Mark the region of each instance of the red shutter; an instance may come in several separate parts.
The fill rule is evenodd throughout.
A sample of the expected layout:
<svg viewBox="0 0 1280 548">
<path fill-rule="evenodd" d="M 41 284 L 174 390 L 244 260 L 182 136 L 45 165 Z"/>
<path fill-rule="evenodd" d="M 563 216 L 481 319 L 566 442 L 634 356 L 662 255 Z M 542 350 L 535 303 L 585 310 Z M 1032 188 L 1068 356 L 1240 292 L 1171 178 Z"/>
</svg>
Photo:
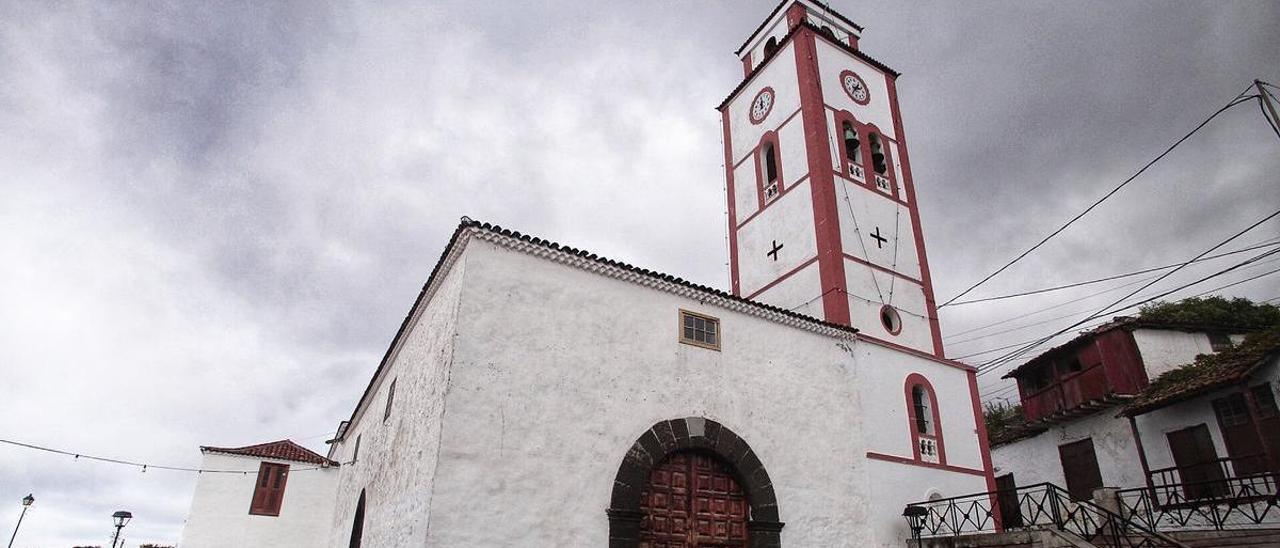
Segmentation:
<svg viewBox="0 0 1280 548">
<path fill-rule="evenodd" d="M 250 508 L 250 514 L 259 515 L 278 516 L 280 512 L 289 466 L 287 465 L 262 462 L 260 467 Z"/>
</svg>

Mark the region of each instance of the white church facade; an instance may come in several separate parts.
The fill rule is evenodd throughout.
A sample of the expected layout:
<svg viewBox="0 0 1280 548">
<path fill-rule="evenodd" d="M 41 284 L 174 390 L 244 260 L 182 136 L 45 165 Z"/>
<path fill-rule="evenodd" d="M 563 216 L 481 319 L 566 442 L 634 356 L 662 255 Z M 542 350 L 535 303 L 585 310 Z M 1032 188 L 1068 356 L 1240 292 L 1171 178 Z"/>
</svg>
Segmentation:
<svg viewBox="0 0 1280 548">
<path fill-rule="evenodd" d="M 901 511 L 910 502 L 989 491 L 994 485 L 973 367 L 944 358 L 894 83 L 898 75 L 856 48 L 860 27 L 815 2 L 786 0 L 741 47 L 745 79 L 722 105 L 730 209 L 731 289 L 728 293 L 466 218 L 458 227 L 353 411 L 330 444 L 331 511 L 312 520 L 329 546 L 573 546 L 654 547 L 901 546 L 910 533 Z M 284 487 L 279 504 L 302 501 Z M 201 519 L 194 504 L 187 528 Z M 209 546 L 183 537 L 183 547 Z"/>
</svg>

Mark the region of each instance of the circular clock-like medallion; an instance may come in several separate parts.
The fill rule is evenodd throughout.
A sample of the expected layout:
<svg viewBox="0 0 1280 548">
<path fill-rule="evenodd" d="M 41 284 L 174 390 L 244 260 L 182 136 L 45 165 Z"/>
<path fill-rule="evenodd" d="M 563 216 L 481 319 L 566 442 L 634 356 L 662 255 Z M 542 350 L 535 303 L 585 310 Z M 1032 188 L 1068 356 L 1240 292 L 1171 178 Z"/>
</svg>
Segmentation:
<svg viewBox="0 0 1280 548">
<path fill-rule="evenodd" d="M 865 105 L 869 103 L 870 99 L 870 94 L 865 82 L 860 76 L 850 70 L 846 70 L 841 73 L 840 78 L 841 83 L 844 90 L 854 102 L 860 105 Z"/>
<path fill-rule="evenodd" d="M 774 90 L 770 87 L 764 87 L 755 97 L 752 101 L 750 108 L 749 118 L 752 124 L 759 124 L 766 118 L 771 111 L 774 103 Z"/>
</svg>

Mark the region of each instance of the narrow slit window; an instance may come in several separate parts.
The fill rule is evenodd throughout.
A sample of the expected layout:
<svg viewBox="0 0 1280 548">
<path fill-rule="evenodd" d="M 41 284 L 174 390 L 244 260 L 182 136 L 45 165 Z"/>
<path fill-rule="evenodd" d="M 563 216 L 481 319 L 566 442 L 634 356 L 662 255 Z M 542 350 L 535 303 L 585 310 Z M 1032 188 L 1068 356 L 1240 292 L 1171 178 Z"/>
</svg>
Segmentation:
<svg viewBox="0 0 1280 548">
<path fill-rule="evenodd" d="M 933 435 L 933 427 L 930 419 L 932 416 L 931 404 L 927 393 L 923 386 L 917 385 L 912 388 L 913 404 L 916 418 L 915 425 L 917 432 L 921 434 L 929 435 Z"/>
<path fill-rule="evenodd" d="M 361 443 L 361 435 L 357 435 L 357 439 L 356 439 L 352 456 L 352 463 L 357 462 Z"/>
<path fill-rule="evenodd" d="M 764 164 L 766 179 L 767 183 L 772 183 L 776 181 L 778 177 L 776 155 L 775 149 L 772 143 L 766 143 L 764 147 Z"/>
<path fill-rule="evenodd" d="M 391 413 L 395 394 L 396 379 L 393 379 L 389 386 L 384 413 L 384 422 L 388 419 Z"/>
<path fill-rule="evenodd" d="M 680 342 L 711 349 L 719 350 L 721 337 L 718 318 L 716 318 L 683 310 L 680 310 Z"/>
</svg>

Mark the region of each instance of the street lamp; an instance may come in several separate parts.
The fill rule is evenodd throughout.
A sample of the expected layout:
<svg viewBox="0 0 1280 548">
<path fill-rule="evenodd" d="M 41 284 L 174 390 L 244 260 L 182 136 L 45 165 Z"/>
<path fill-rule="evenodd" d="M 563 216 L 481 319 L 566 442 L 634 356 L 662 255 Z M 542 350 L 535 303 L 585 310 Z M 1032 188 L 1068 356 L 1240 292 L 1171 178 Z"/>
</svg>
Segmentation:
<svg viewBox="0 0 1280 548">
<path fill-rule="evenodd" d="M 22 511 L 8 546 L 12 548 L 15 539 L 19 528 L 27 510 L 34 502 L 34 497 L 30 494 L 22 499 Z"/>
<path fill-rule="evenodd" d="M 904 510 L 902 515 L 906 518 L 912 531 L 912 537 L 916 542 L 916 546 L 920 547 L 920 535 L 925 526 L 925 521 L 929 513 L 927 508 L 920 506 L 907 506 Z"/>
<path fill-rule="evenodd" d="M 113 540 L 112 548 L 116 548 L 120 532 L 121 529 L 128 524 L 132 517 L 131 511 L 116 511 L 113 515 L 114 523 L 116 530 Z"/>
</svg>

